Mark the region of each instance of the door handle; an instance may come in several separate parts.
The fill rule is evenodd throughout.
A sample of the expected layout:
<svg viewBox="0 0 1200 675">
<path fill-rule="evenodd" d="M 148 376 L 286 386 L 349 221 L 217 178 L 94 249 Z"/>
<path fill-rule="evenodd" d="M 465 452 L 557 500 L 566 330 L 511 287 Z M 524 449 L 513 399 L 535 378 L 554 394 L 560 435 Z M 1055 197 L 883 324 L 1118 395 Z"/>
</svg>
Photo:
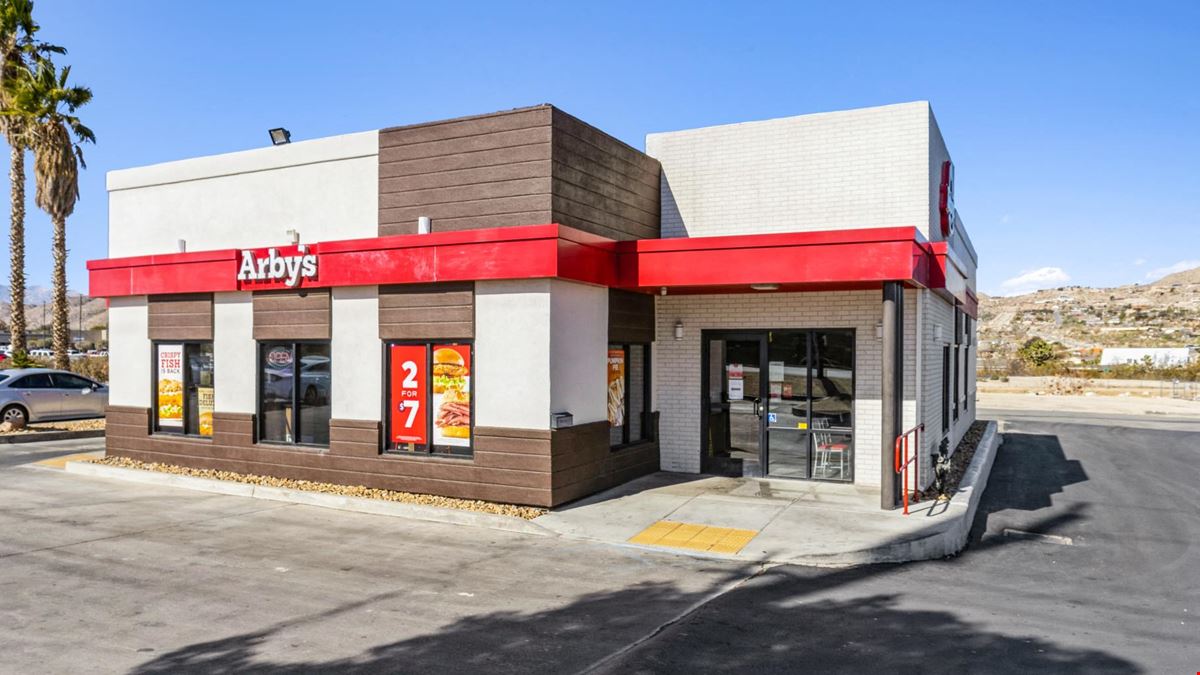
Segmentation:
<svg viewBox="0 0 1200 675">
<path fill-rule="evenodd" d="M 761 398 L 755 398 L 754 401 L 754 414 L 761 419 L 763 417 L 763 413 L 762 402 Z"/>
</svg>

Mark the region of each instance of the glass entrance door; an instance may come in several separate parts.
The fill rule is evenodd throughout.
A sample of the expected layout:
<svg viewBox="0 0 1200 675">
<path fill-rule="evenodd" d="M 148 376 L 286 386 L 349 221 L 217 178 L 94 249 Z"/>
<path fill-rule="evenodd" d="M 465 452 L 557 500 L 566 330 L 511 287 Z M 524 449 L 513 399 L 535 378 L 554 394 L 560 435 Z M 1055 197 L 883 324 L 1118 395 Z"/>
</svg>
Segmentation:
<svg viewBox="0 0 1200 675">
<path fill-rule="evenodd" d="M 851 482 L 853 476 L 854 331 L 849 329 L 823 330 L 729 331 L 703 331 L 703 429 L 705 433 L 704 470 L 722 473 Z"/>
<path fill-rule="evenodd" d="M 762 475 L 761 462 L 764 435 L 762 402 L 763 396 L 762 362 L 766 352 L 766 335 L 758 333 L 722 333 L 704 337 L 706 366 L 704 373 L 705 439 L 704 467 L 706 471 L 754 476 Z"/>
</svg>

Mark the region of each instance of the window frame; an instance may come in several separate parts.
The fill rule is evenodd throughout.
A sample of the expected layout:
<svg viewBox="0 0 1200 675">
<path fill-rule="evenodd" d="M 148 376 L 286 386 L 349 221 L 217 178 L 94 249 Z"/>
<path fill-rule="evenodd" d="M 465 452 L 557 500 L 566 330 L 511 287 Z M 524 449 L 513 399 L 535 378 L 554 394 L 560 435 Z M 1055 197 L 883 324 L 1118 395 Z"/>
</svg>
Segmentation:
<svg viewBox="0 0 1200 675">
<path fill-rule="evenodd" d="M 610 442 L 610 451 L 616 451 L 653 441 L 650 432 L 650 428 L 651 358 L 651 342 L 608 342 L 606 350 L 622 349 L 624 353 L 625 367 L 624 377 L 625 405 L 624 423 L 622 427 L 622 441 L 615 445 Z M 641 437 L 636 439 L 631 438 L 631 420 L 632 400 L 630 383 L 632 372 L 630 356 L 633 346 L 641 346 L 643 350 L 642 400 L 641 425 Z M 607 388 L 607 369 L 606 371 L 605 385 Z"/>
<path fill-rule="evenodd" d="M 332 383 L 332 341 L 323 339 L 298 339 L 288 340 L 269 339 L 256 341 L 256 395 L 254 435 L 256 443 L 304 448 L 325 449 L 330 448 L 330 443 L 305 443 L 297 440 L 289 441 L 264 438 L 263 427 L 265 420 L 262 409 L 263 399 L 263 365 L 264 345 L 269 344 L 288 344 L 293 352 L 293 367 L 292 400 L 291 405 L 294 429 L 293 437 L 298 439 L 301 422 L 299 389 L 301 381 L 299 370 L 301 360 L 300 353 L 300 345 L 329 345 L 330 382 L 328 398 L 332 407 L 333 388 Z M 332 420 L 332 408 L 329 419 Z"/>
<path fill-rule="evenodd" d="M 382 341 L 382 405 L 381 409 L 382 443 L 381 455 L 391 457 L 420 457 L 474 460 L 476 433 L 476 379 L 474 374 L 476 365 L 475 339 L 390 339 Z M 434 445 L 433 434 L 435 414 L 433 403 L 433 355 L 436 345 L 469 346 L 470 368 L 468 393 L 470 413 L 469 445 L 463 446 Z M 427 442 L 412 450 L 402 449 L 391 441 L 391 405 L 390 375 L 392 366 L 390 349 L 393 345 L 425 347 L 425 371 L 427 403 L 425 407 Z"/>
<path fill-rule="evenodd" d="M 213 348 L 214 358 L 213 366 L 215 391 L 215 348 L 213 340 L 203 340 L 185 339 L 181 340 L 163 339 L 151 340 L 151 366 L 150 370 L 151 412 L 151 433 L 165 435 L 177 438 L 185 438 L 212 441 L 212 436 L 201 436 L 197 430 L 189 430 L 187 406 L 187 395 L 188 389 L 191 384 L 191 369 L 188 365 L 188 345 L 208 345 Z M 157 393 L 158 389 L 158 346 L 163 345 L 177 345 L 181 345 L 183 388 L 183 423 L 179 431 L 160 428 L 159 422 Z M 199 415 L 197 411 L 197 420 Z"/>
</svg>

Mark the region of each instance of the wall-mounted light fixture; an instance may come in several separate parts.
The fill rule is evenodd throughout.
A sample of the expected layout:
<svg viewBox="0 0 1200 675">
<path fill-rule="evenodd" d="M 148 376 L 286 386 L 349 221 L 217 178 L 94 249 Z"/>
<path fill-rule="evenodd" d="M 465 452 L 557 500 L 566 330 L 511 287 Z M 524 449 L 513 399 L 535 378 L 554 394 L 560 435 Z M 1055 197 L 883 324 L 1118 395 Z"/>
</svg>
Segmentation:
<svg viewBox="0 0 1200 675">
<path fill-rule="evenodd" d="M 684 325 L 681 319 L 677 319 L 674 325 L 674 339 L 678 341 L 682 340 L 684 336 Z"/>
<path fill-rule="evenodd" d="M 180 237 L 177 241 L 178 252 L 182 253 L 186 251 L 186 240 Z"/>
<path fill-rule="evenodd" d="M 774 283 L 762 283 L 758 284 L 750 284 L 751 289 L 758 291 L 774 291 L 779 289 L 779 285 Z"/>
<path fill-rule="evenodd" d="M 877 340 L 881 340 L 883 335 L 883 326 L 882 322 L 876 322 L 875 329 L 875 336 Z"/>
<path fill-rule="evenodd" d="M 298 231 L 294 229 L 289 229 L 285 231 L 285 235 L 288 239 L 292 245 L 298 245 L 300 238 Z"/>
<path fill-rule="evenodd" d="M 427 216 L 419 216 L 417 226 L 417 234 L 429 234 L 431 231 L 431 218 Z"/>
<path fill-rule="evenodd" d="M 941 325 L 934 325 L 933 337 L 935 342 L 941 342 L 943 339 L 943 333 Z"/>
<path fill-rule="evenodd" d="M 662 286 L 661 288 L 660 286 L 660 295 L 665 297 L 668 293 L 668 289 L 666 286 Z"/>
<path fill-rule="evenodd" d="M 278 146 L 290 143 L 290 132 L 285 128 L 279 127 L 281 128 L 274 128 L 269 130 L 269 134 L 273 145 Z"/>
</svg>

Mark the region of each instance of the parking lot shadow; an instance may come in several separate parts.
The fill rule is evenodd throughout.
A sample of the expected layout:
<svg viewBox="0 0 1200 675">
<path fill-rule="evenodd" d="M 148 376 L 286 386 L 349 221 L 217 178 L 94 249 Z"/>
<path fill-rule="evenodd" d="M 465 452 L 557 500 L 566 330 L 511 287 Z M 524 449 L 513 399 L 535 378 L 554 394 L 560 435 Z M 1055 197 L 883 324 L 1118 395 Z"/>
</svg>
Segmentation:
<svg viewBox="0 0 1200 675">
<path fill-rule="evenodd" d="M 970 533 L 971 545 L 978 544 L 988 531 L 989 517 L 999 512 L 1013 510 L 1031 512 L 1051 508 L 1052 496 L 1061 494 L 1066 486 L 1087 482 L 1089 478 L 1080 461 L 1067 458 L 1058 437 L 1050 434 L 1005 433 L 993 466 L 986 490 L 980 502 Z M 1080 504 L 1064 509 L 1054 517 L 1041 519 L 1039 534 L 1049 534 L 1067 524 L 1085 518 L 1086 505 Z"/>
<path fill-rule="evenodd" d="M 1124 673 L 1138 670 L 1132 663 L 1100 650 L 1070 648 L 1031 634 L 1005 634 L 962 619 L 951 610 L 909 606 L 910 599 L 897 592 L 880 593 L 856 588 L 905 568 L 885 565 L 836 570 L 795 567 L 771 568 L 712 600 L 679 623 L 665 625 L 639 646 L 627 648 L 654 628 L 660 617 L 701 602 L 705 592 L 682 592 L 672 583 L 651 583 L 583 596 L 555 608 L 531 613 L 504 611 L 464 617 L 432 633 L 379 645 L 354 656 L 323 661 L 275 662 L 260 653 L 271 640 L 275 649 L 296 639 L 285 631 L 309 622 L 323 622 L 371 603 L 357 602 L 323 614 L 286 621 L 265 630 L 187 646 L 162 655 L 136 669 L 135 673 L 230 672 L 285 674 L 314 673 L 397 673 L 744 672 L 876 672 L 885 667 L 893 672 L 991 672 Z M 858 590 L 863 594 L 853 598 L 829 597 L 828 590 L 839 596 Z"/>
</svg>

